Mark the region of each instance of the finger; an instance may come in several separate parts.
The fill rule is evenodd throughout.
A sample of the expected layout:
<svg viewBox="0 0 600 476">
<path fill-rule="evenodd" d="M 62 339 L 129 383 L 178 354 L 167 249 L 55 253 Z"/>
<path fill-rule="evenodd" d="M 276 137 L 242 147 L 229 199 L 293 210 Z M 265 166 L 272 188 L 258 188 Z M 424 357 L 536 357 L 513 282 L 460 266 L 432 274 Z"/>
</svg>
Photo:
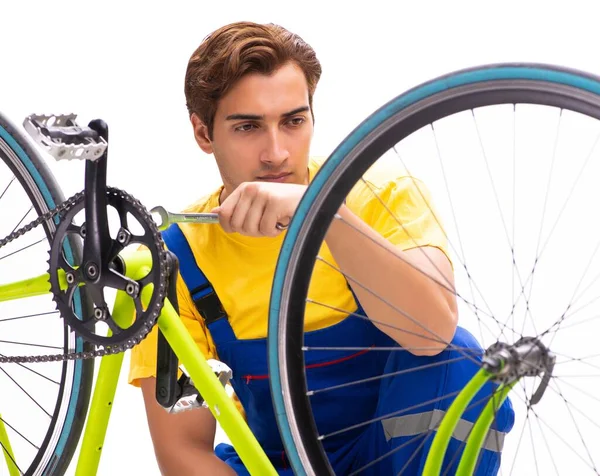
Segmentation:
<svg viewBox="0 0 600 476">
<path fill-rule="evenodd" d="M 240 194 L 235 192 L 228 196 L 218 208 L 219 221 L 224 231 L 228 233 L 232 232 L 231 220 L 237 206 L 237 204 L 240 198 Z"/>
<path fill-rule="evenodd" d="M 278 235 L 282 232 L 277 228 L 278 218 L 278 214 L 275 209 L 275 207 L 271 207 L 267 206 L 264 211 L 260 223 L 259 229 L 261 234 L 265 236 L 269 236 L 273 237 Z"/>
<path fill-rule="evenodd" d="M 266 197 L 262 194 L 258 194 L 254 199 L 246 214 L 244 222 L 242 225 L 242 232 L 247 235 L 256 236 L 262 236 L 260 225 L 266 206 Z"/>
<path fill-rule="evenodd" d="M 248 213 L 251 208 L 256 197 L 256 187 L 252 184 L 243 184 L 239 186 L 239 200 L 238 200 L 231 216 L 230 223 L 231 229 L 235 232 L 243 233 L 243 227 Z"/>
</svg>

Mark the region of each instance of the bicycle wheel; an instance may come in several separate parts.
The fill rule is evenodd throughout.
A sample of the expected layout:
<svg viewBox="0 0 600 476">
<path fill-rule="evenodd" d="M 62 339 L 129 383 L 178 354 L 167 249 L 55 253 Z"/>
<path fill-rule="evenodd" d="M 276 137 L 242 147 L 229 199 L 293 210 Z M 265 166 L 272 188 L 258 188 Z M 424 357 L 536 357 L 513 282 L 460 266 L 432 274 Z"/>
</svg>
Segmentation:
<svg viewBox="0 0 600 476">
<path fill-rule="evenodd" d="M 76 448 L 85 419 L 93 376 L 93 360 L 68 360 L 64 362 L 54 362 L 19 364 L 1 364 L 0 371 L 2 394 L 0 398 L 0 421 L 5 428 L 8 439 L 0 438 L 6 464 L 13 472 L 29 475 L 60 475 L 66 470 Z M 0 114 L 0 203 L 4 204 L 0 234 L 4 237 L 65 200 L 52 175 L 34 149 L 12 123 Z M 0 302 L 1 328 L 0 348 L 3 356 L 39 355 L 77 352 L 91 350 L 90 346 L 68 329 L 49 294 L 44 296 Z M 47 273 L 50 245 L 59 217 L 49 221 L 3 246 L 0 252 L 0 286 Z M 68 261 L 77 264 L 81 254 L 80 243 L 68 239 L 64 247 L 64 254 Z M 82 291 L 74 300 L 74 305 L 82 310 L 86 304 L 85 295 Z"/>
<path fill-rule="evenodd" d="M 555 372 L 539 404 L 531 405 L 537 379 L 522 379 L 509 395 L 516 409 L 514 428 L 505 437 L 501 470 L 512 471 L 513 465 L 524 463 L 529 475 L 535 467 L 539 474 L 598 474 L 599 455 L 591 447 L 600 435 L 600 405 L 592 387 L 597 384 L 600 361 L 596 343 L 598 300 L 593 291 L 599 276 L 592 269 L 600 266 L 597 254 L 600 235 L 592 217 L 581 213 L 592 211 L 599 192 L 595 182 L 600 171 L 596 144 L 600 136 L 600 78 L 578 71 L 540 64 L 497 64 L 463 70 L 437 78 L 401 94 L 368 117 L 335 149 L 311 182 L 288 229 L 277 264 L 271 298 L 268 345 L 271 389 L 275 413 L 289 462 L 297 474 L 333 474 L 333 467 L 323 447 L 327 438 L 347 431 L 343 427 L 326 435 L 319 430 L 311 403 L 317 393 L 323 395 L 327 389 L 310 389 L 305 373 L 306 354 L 319 350 L 305 347 L 304 319 L 307 306 L 328 306 L 309 297 L 309 285 L 316 265 L 336 266 L 321 255 L 323 240 L 345 197 L 359 184 L 376 195 L 377 190 L 364 176 L 376 172 L 380 158 L 387 164 L 400 163 L 407 176 L 430 189 L 448 244 L 448 253 L 454 265 L 456 295 L 459 307 L 459 325 L 471 331 L 483 349 L 497 342 L 512 344 L 523 336 L 537 336 L 556 357 Z M 430 420 L 422 430 L 408 429 L 418 436 L 411 454 L 394 473 L 412 474 L 412 458 L 433 438 L 437 424 Z M 445 456 L 448 469 L 461 457 L 458 450 Z M 352 475 L 372 466 L 363 460 L 360 467 L 352 466 Z M 363 425 L 385 424 L 385 415 Z M 389 454 L 379 455 L 392 458 L 402 449 L 390 447 Z M 466 437 L 454 434 L 460 450 Z M 398 435 L 388 432 L 387 437 L 392 440 Z M 483 180 L 472 178 L 481 171 Z M 344 276 L 354 286 L 354 278 Z"/>
</svg>

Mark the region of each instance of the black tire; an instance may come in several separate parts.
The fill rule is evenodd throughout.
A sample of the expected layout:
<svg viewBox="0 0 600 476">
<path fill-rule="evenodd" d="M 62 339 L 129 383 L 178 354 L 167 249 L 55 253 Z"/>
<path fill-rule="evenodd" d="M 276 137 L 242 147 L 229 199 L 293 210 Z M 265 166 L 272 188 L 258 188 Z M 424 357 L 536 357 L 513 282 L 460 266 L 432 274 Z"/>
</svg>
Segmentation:
<svg viewBox="0 0 600 476">
<path fill-rule="evenodd" d="M 600 119 L 600 78 L 582 72 L 538 64 L 499 64 L 458 71 L 425 83 L 400 95 L 369 116 L 340 144 L 315 176 L 296 211 L 282 246 L 275 274 L 270 306 L 268 348 L 271 391 L 280 432 L 290 463 L 296 474 L 332 475 L 332 469 L 320 443 L 307 391 L 302 346 L 303 342 L 304 314 L 309 283 L 318 252 L 334 215 L 352 188 L 369 167 L 395 144 L 426 125 L 455 113 L 489 105 L 522 103 L 555 106 Z"/>
<path fill-rule="evenodd" d="M 57 401 L 45 436 L 37 454 L 27 469 L 20 468 L 27 475 L 61 475 L 67 470 L 77 446 L 85 420 L 90 397 L 93 375 L 94 363 L 92 359 L 63 362 Z M 53 176 L 36 151 L 28 142 L 22 133 L 6 118 L 0 114 L 0 158 L 12 172 L 29 198 L 37 214 L 41 214 L 55 207 L 65 199 Z M 91 346 L 73 334 L 61 319 L 64 330 L 64 352 L 92 350 Z M 65 247 L 65 253 L 72 253 L 74 262 L 78 264 L 82 253 L 81 245 L 73 239 Z M 44 226 L 46 236 L 50 242 L 56 229 L 56 222 L 47 222 Z M 81 293 L 81 305 L 86 307 L 85 294 Z"/>
</svg>

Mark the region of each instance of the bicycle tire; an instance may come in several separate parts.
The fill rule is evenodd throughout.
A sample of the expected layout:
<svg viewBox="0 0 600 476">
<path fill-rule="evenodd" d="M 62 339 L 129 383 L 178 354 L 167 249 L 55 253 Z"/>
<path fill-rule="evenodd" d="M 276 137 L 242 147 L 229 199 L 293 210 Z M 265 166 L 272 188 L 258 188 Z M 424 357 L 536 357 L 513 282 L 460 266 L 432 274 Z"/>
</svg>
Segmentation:
<svg viewBox="0 0 600 476">
<path fill-rule="evenodd" d="M 25 475 L 61 475 L 66 471 L 76 449 L 84 424 L 90 398 L 94 368 L 93 359 L 85 360 L 68 360 L 63 362 L 60 383 L 56 405 L 45 437 Z M 64 196 L 54 177 L 35 149 L 28 142 L 25 137 L 4 115 L 0 114 L 0 158 L 12 172 L 25 191 L 38 215 L 48 211 L 64 201 Z M 76 352 L 92 350 L 92 346 L 73 334 L 63 320 L 65 351 L 69 349 Z M 65 255 L 76 264 L 81 260 L 82 248 L 80 242 L 65 239 Z M 47 222 L 43 225 L 48 241 L 52 239 L 60 218 L 56 217 L 54 222 Z M 83 291 L 75 306 L 88 306 Z"/>
<path fill-rule="evenodd" d="M 302 346 L 305 303 L 312 271 L 316 257 L 329 225 L 343 200 L 357 181 L 381 155 L 402 139 L 424 126 L 447 116 L 477 107 L 519 103 L 553 106 L 566 109 L 600 119 L 600 78 L 581 71 L 550 65 L 530 63 L 506 63 L 486 65 L 457 71 L 421 84 L 396 97 L 371 114 L 348 135 L 331 154 L 311 182 L 290 224 L 282 246 L 275 272 L 269 312 L 268 356 L 271 392 L 279 430 L 291 466 L 297 474 L 334 474 L 320 443 L 307 392 Z"/>
</svg>

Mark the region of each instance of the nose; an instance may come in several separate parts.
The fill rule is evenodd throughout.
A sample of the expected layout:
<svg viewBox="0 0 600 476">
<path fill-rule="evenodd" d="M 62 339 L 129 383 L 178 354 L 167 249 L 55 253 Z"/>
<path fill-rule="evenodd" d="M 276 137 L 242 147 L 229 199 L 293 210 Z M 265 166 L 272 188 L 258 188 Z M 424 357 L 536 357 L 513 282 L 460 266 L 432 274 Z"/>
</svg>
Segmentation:
<svg viewBox="0 0 600 476">
<path fill-rule="evenodd" d="M 278 129 L 270 130 L 267 135 L 266 142 L 263 152 L 261 155 L 261 161 L 266 164 L 273 167 L 278 167 L 289 158 L 289 152 L 287 148 L 285 138 L 283 132 Z"/>
</svg>

